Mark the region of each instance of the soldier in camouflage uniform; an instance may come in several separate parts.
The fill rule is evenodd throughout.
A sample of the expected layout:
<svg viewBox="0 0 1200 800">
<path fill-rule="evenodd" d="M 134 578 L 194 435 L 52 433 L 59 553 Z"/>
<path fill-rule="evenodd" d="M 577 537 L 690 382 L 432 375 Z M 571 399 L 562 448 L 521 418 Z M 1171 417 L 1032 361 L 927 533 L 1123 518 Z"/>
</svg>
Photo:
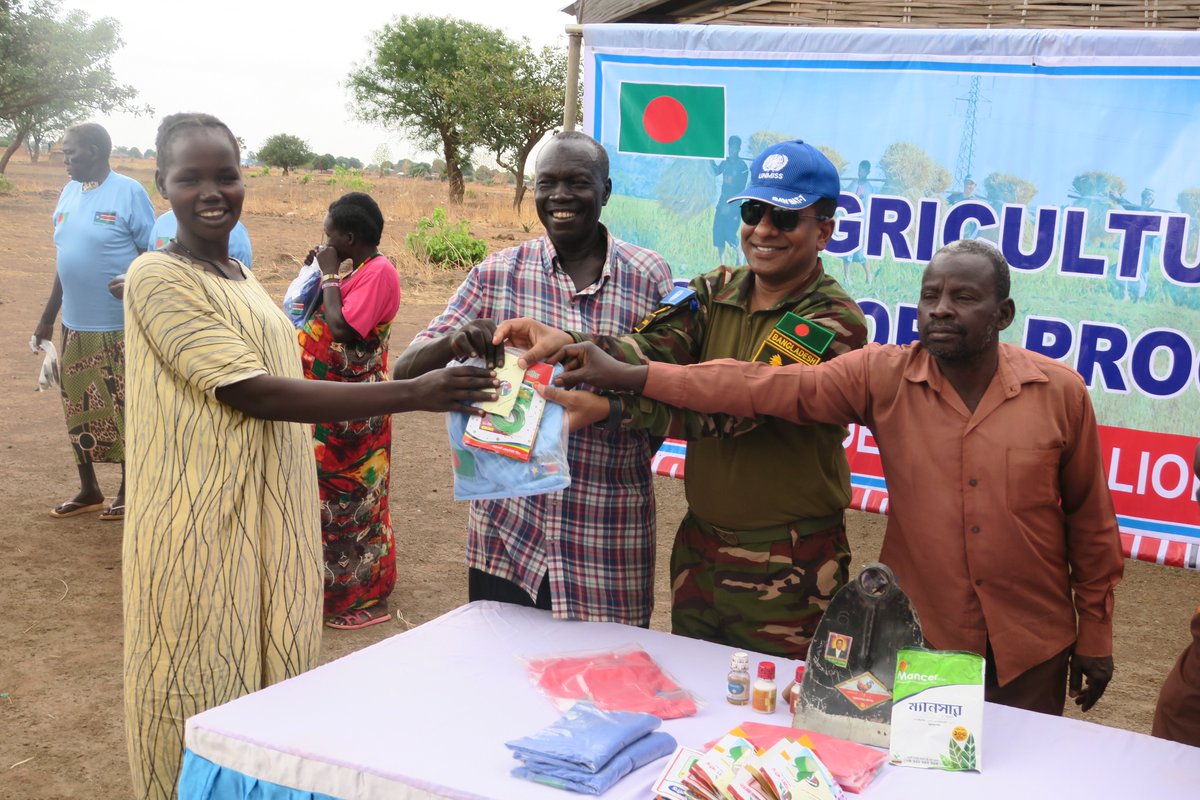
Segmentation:
<svg viewBox="0 0 1200 800">
<path fill-rule="evenodd" d="M 790 658 L 804 658 L 818 621 L 833 594 L 847 582 L 850 556 L 842 512 L 850 500 L 849 469 L 842 445 L 845 430 L 835 425 L 800 425 L 773 418 L 743 419 L 684 411 L 633 395 L 611 396 L 609 401 L 585 395 L 577 399 L 594 405 L 593 419 L 608 414 L 608 424 L 647 429 L 654 435 L 688 439 L 684 484 L 690 510 L 678 528 L 671 559 L 672 629 L 675 633 Z M 819 255 L 831 236 L 840 181 L 833 165 L 816 149 L 797 140 L 769 147 L 752 164 L 750 184 L 733 201 L 744 201 L 740 234 L 749 267 L 720 267 L 689 282 L 690 292 L 673 293 L 634 335 L 596 337 L 571 332 L 570 341 L 592 341 L 626 364 L 658 361 L 686 364 L 721 358 L 753 360 L 764 340 L 789 311 L 834 333 L 822 361 L 865 345 L 867 332 L 862 310 L 823 269 Z M 524 319 L 502 325 L 496 336 L 531 348 L 529 360 L 546 357 L 569 339 Z"/>
</svg>

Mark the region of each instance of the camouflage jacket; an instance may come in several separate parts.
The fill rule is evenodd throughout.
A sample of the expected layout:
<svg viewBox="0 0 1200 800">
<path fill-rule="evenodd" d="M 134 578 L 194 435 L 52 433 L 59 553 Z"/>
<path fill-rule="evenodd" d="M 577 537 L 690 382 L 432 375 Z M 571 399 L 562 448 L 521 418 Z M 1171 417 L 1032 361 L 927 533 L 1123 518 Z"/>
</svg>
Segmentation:
<svg viewBox="0 0 1200 800">
<path fill-rule="evenodd" d="M 849 502 L 849 470 L 841 443 L 845 431 L 838 426 L 822 425 L 802 426 L 776 419 L 741 419 L 725 415 L 707 415 L 675 408 L 640 397 L 622 396 L 624 426 L 648 429 L 652 434 L 690 440 L 685 471 L 688 499 L 693 511 L 712 524 L 737 529 L 753 529 L 836 513 Z M 752 360 L 766 336 L 789 310 L 832 331 L 836 335 L 823 356 L 823 361 L 864 345 L 868 337 L 864 314 L 836 281 L 822 270 L 812 284 L 770 308 L 751 313 L 748 308 L 754 277 L 748 269 L 722 266 L 689 282 L 696 299 L 658 317 L 640 334 L 588 337 L 616 358 L 630 364 L 657 361 L 685 364 L 723 358 Z"/>
</svg>

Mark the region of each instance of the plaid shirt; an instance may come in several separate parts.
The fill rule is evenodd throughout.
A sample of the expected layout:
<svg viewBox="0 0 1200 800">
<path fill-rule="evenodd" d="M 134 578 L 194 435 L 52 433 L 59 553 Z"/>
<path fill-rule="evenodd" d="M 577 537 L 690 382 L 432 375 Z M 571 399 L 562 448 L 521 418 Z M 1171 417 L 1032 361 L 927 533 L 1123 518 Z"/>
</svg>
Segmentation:
<svg viewBox="0 0 1200 800">
<path fill-rule="evenodd" d="M 547 572 L 555 617 L 647 625 L 653 605 L 655 510 L 648 437 L 644 431 L 609 432 L 590 427 L 571 434 L 569 453 L 572 484 L 565 492 L 524 498 L 470 502 L 467 565 L 518 584 L 533 596 Z M 503 320 L 527 315 L 553 327 L 611 335 L 629 332 L 673 288 L 669 266 L 657 253 L 621 241 L 607 234 L 610 248 L 599 279 L 581 292 L 558 266 L 552 243 L 545 236 L 493 254 L 472 270 L 444 310 L 413 342 L 440 338 L 476 318 Z"/>
</svg>

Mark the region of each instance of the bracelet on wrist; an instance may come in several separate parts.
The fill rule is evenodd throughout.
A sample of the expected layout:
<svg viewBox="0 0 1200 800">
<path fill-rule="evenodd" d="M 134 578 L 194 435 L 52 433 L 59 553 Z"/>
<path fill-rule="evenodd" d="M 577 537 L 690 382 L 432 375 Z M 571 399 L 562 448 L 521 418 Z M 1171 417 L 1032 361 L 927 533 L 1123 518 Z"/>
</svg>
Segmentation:
<svg viewBox="0 0 1200 800">
<path fill-rule="evenodd" d="M 607 418 L 603 421 L 596 424 L 607 432 L 617 432 L 621 430 L 621 425 L 623 417 L 623 406 L 621 398 L 618 395 L 612 394 L 601 395 L 606 398 L 609 404 L 609 412 Z"/>
</svg>

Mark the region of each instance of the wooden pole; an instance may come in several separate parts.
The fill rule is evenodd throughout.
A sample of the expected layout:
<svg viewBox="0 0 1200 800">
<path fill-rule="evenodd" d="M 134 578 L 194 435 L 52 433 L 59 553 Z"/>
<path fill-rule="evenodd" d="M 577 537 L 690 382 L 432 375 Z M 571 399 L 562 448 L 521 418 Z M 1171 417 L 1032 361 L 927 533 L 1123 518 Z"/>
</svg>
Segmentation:
<svg viewBox="0 0 1200 800">
<path fill-rule="evenodd" d="M 563 128 L 566 132 L 575 130 L 578 120 L 578 106 L 579 66 L 583 33 L 583 26 L 578 24 L 570 24 L 565 27 L 568 38 L 568 63 Z"/>
</svg>

